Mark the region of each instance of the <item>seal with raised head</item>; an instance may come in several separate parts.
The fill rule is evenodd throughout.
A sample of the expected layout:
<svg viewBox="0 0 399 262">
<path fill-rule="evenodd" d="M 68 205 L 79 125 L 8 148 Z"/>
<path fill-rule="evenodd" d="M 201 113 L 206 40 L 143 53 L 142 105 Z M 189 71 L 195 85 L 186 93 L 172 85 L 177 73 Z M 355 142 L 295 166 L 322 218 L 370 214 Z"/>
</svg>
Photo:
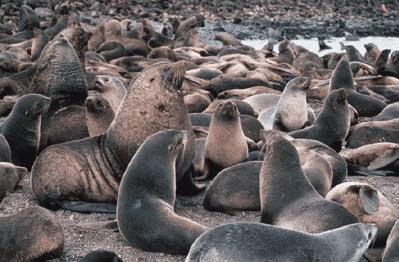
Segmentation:
<svg viewBox="0 0 399 262">
<path fill-rule="evenodd" d="M 382 111 L 386 105 L 384 102 L 374 97 L 362 94 L 356 92 L 355 85 L 351 68 L 348 61 L 344 56 L 337 65 L 335 71 L 334 71 L 330 81 L 330 92 L 339 89 L 344 88 L 347 92 L 347 99 L 349 104 L 355 108 L 361 117 L 371 117 L 376 115 Z"/>
<path fill-rule="evenodd" d="M 176 198 L 176 159 L 179 152 L 187 145 L 187 132 L 178 130 L 168 130 L 155 133 L 145 140 L 130 162 L 121 180 L 117 204 L 117 219 L 119 229 L 122 235 L 130 244 L 146 251 L 176 254 L 187 254 L 192 244 L 198 236 L 205 232 L 207 228 L 182 216 L 177 215 L 174 211 L 174 206 Z"/>
<path fill-rule="evenodd" d="M 85 103 L 86 121 L 87 126 L 89 134 L 91 137 L 105 133 L 114 118 L 115 114 L 108 101 L 104 99 L 102 95 L 97 93 L 95 93 L 88 96 Z"/>
<path fill-rule="evenodd" d="M 356 224 L 346 226 L 318 234 L 309 234 L 286 229 L 279 227 L 257 223 L 233 223 L 221 225 L 211 229 L 199 237 L 192 246 L 185 262 L 198 262 L 231 261 L 239 262 L 256 261 L 312 262 L 316 261 L 331 262 L 353 262 L 358 261 L 371 243 L 376 233 L 377 229 L 374 225 Z"/>
<path fill-rule="evenodd" d="M 307 89 L 309 88 L 311 79 L 306 77 L 299 77 L 288 82 L 279 100 L 273 113 L 269 117 L 268 121 L 262 122 L 263 126 L 270 129 L 275 129 L 288 132 L 298 130 L 302 128 L 308 124 L 308 109 L 306 101 L 306 97 Z"/>
<path fill-rule="evenodd" d="M 102 95 L 104 99 L 108 101 L 111 106 L 113 111 L 117 112 L 121 103 L 127 92 L 125 85 L 121 79 L 117 77 L 109 75 L 97 75 L 95 79 L 95 85 L 94 90 Z"/>
<path fill-rule="evenodd" d="M 114 212 L 119 183 L 124 171 L 138 148 L 148 136 L 160 130 L 169 129 L 182 129 L 188 131 L 188 144 L 178 156 L 179 161 L 176 168 L 178 185 L 184 182 L 183 188 L 194 194 L 195 189 L 190 172 L 185 172 L 189 169 L 194 153 L 194 138 L 189 118 L 186 110 L 181 92 L 181 85 L 185 70 L 183 62 L 173 63 L 161 62 L 148 67 L 140 73 L 132 80 L 131 85 L 114 119 L 106 133 L 98 136 L 51 146 L 43 151 L 39 156 L 32 169 L 31 185 L 33 193 L 39 203 L 50 208 L 57 208 L 61 207 L 81 212 Z"/>
<path fill-rule="evenodd" d="M 0 217 L 0 247 L 1 261 L 25 262 L 26 261 L 44 261 L 50 258 L 58 257 L 62 255 L 64 247 L 64 232 L 61 224 L 58 220 L 57 217 L 47 210 L 41 207 L 33 206 L 24 209 L 13 215 L 2 217 Z"/>
<path fill-rule="evenodd" d="M 360 182 L 346 182 L 336 186 L 327 194 L 326 199 L 336 202 L 340 204 L 347 209 L 350 213 L 358 218 L 359 222 L 363 223 L 376 224 L 378 230 L 376 238 L 373 244 L 373 247 L 381 247 L 385 246 L 387 238 L 396 220 L 399 219 L 399 212 L 387 198 L 374 187 L 366 183 Z"/>
<path fill-rule="evenodd" d="M 51 99 L 45 96 L 37 94 L 28 94 L 19 98 L 13 108 L 13 109 L 0 128 L 0 133 L 6 138 L 11 150 L 11 158 L 13 163 L 19 166 L 23 166 L 30 169 L 36 157 L 38 151 L 41 132 L 41 121 L 42 117 L 47 111 L 51 103 Z"/>
<path fill-rule="evenodd" d="M 341 150 L 342 144 L 348 134 L 351 120 L 351 112 L 347 100 L 347 94 L 344 88 L 334 91 L 329 94 L 324 103 L 322 110 L 312 126 L 308 127 L 307 128 L 289 133 L 289 135 L 295 138 L 302 138 L 318 140 L 329 146 L 338 152 Z"/>
<path fill-rule="evenodd" d="M 220 170 L 243 161 L 248 157 L 248 150 L 247 139 L 243 132 L 240 118 L 240 114 L 236 105 L 234 102 L 227 101 L 219 105 L 213 114 L 209 128 L 209 133 L 206 140 L 205 147 L 205 160 L 209 168 L 210 173 L 208 175 L 213 178 Z"/>
<path fill-rule="evenodd" d="M 29 92 L 41 94 L 50 97 L 52 101 L 49 111 L 50 113 L 70 104 L 74 104 L 83 105 L 87 96 L 88 86 L 84 76 L 82 66 L 70 42 L 64 36 L 58 36 L 45 47 L 37 63 L 37 69 L 32 81 L 31 87 Z"/>
<path fill-rule="evenodd" d="M 357 219 L 352 215 L 342 206 L 334 202 L 326 200 L 317 193 L 306 177 L 301 167 L 299 157 L 294 145 L 282 136 L 276 135 L 268 142 L 262 167 L 260 173 L 260 179 L 261 222 L 284 227 L 288 229 L 296 230 L 311 233 L 319 233 L 350 224 L 357 223 Z"/>
</svg>

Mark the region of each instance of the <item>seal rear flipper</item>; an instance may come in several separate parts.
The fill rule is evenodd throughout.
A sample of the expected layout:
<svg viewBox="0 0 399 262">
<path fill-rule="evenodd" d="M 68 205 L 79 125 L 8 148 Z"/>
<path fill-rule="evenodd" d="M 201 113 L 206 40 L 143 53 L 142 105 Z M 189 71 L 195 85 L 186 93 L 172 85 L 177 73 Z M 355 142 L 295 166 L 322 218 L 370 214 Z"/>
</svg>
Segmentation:
<svg viewBox="0 0 399 262">
<path fill-rule="evenodd" d="M 93 203 L 81 201 L 77 201 L 66 200 L 57 202 L 60 208 L 74 212 L 83 213 L 116 213 L 116 204 L 106 203 Z"/>
<path fill-rule="evenodd" d="M 206 186 L 204 185 L 195 183 L 192 177 L 192 168 L 191 166 L 190 170 L 185 173 L 181 179 L 177 183 L 177 189 L 176 193 L 183 196 L 190 196 L 195 195 L 205 190 Z"/>
</svg>

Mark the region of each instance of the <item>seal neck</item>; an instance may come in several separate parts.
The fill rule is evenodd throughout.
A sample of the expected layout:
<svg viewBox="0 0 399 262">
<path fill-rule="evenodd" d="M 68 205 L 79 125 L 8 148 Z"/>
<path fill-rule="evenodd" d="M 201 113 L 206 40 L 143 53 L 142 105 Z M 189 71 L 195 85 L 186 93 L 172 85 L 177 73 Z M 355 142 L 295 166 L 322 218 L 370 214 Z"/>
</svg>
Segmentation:
<svg viewBox="0 0 399 262">
<path fill-rule="evenodd" d="M 281 213 L 283 209 L 300 199 L 312 197 L 318 197 L 318 195 L 306 177 L 301 167 L 299 157 L 295 147 L 288 141 L 281 137 L 277 137 L 278 141 L 269 144 L 261 170 L 259 179 L 260 183 L 261 218 L 261 222 L 272 224 L 276 217 Z"/>
</svg>

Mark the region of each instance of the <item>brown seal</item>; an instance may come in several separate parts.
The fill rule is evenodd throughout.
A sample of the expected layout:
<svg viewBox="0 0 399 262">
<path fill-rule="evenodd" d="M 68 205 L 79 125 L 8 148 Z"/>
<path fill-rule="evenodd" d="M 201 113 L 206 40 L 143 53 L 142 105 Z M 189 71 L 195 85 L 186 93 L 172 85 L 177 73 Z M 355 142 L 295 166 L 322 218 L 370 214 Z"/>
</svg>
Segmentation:
<svg viewBox="0 0 399 262">
<path fill-rule="evenodd" d="M 353 149 L 346 148 L 340 153 L 344 158 L 347 162 L 348 166 L 348 171 L 350 175 L 357 175 L 355 174 L 364 175 L 386 175 L 388 174 L 399 175 L 399 170 L 396 168 L 399 167 L 399 144 L 396 143 L 382 142 L 366 145 Z"/>
<path fill-rule="evenodd" d="M 86 121 L 87 126 L 89 134 L 91 137 L 99 135 L 106 131 L 113 120 L 115 115 L 115 113 L 111 107 L 107 100 L 105 100 L 101 94 L 95 93 L 88 96 L 85 103 Z"/>
<path fill-rule="evenodd" d="M 64 248 L 64 234 L 62 226 L 55 215 L 43 208 L 35 206 L 26 208 L 13 215 L 4 217 L 0 217 L 0 245 L 1 261 L 11 261 L 15 262 L 34 261 L 43 261 L 52 258 L 61 256 Z"/>
<path fill-rule="evenodd" d="M 306 177 L 301 167 L 298 154 L 293 144 L 281 136 L 276 136 L 269 140 L 265 154 L 265 158 L 261 169 L 260 178 L 261 222 L 284 227 L 288 229 L 296 230 L 311 233 L 319 233 L 346 225 L 358 222 L 356 218 L 347 211 L 340 205 L 334 202 L 326 200 L 317 193 Z"/>
<path fill-rule="evenodd" d="M 179 215 L 174 212 L 174 206 L 176 198 L 176 159 L 178 154 L 186 145 L 188 137 L 186 131 L 175 130 L 159 131 L 148 137 L 138 150 L 130 162 L 121 180 L 117 204 L 117 214 L 118 226 L 121 234 L 130 244 L 146 251 L 176 254 L 187 254 L 194 240 L 208 228 Z"/>
<path fill-rule="evenodd" d="M 350 213 L 358 218 L 360 223 L 371 224 L 376 224 L 378 228 L 378 232 L 373 247 L 381 247 L 385 246 L 387 238 L 396 220 L 399 219 L 399 212 L 385 196 L 374 187 L 366 183 L 360 182 L 346 182 L 336 186 L 327 194 L 326 199 L 339 203 L 347 209 Z"/>
<path fill-rule="evenodd" d="M 326 99 L 321 112 L 315 121 L 313 125 L 302 130 L 300 130 L 289 133 L 290 136 L 297 138 L 314 139 L 322 142 L 329 146 L 338 152 L 341 150 L 342 144 L 346 137 L 349 131 L 351 118 L 351 113 L 347 101 L 347 94 L 345 89 L 339 89 L 331 92 Z M 331 127 L 335 127 L 332 131 Z"/>
<path fill-rule="evenodd" d="M 247 140 L 242 130 L 240 116 L 237 106 L 234 102 L 228 101 L 219 105 L 213 114 L 209 128 L 209 133 L 206 140 L 205 149 L 205 159 L 208 164 L 213 166 L 215 168 L 210 168 L 211 176 L 212 177 L 219 171 L 224 168 L 228 167 L 243 161 L 248 157 L 248 149 Z"/>
<path fill-rule="evenodd" d="M 188 141 L 184 151 L 178 155 L 177 180 L 190 193 L 194 193 L 194 186 L 192 182 L 190 173 L 185 171 L 189 169 L 194 153 L 194 137 L 181 92 L 181 85 L 185 70 L 183 62 L 173 63 L 161 62 L 145 69 L 132 80 L 131 85 L 111 125 L 105 134 L 94 137 L 51 146 L 41 153 L 33 166 L 31 182 L 33 194 L 41 205 L 53 208 L 61 207 L 82 212 L 94 212 L 99 211 L 114 212 L 119 183 L 125 169 L 138 148 L 148 136 L 160 130 L 175 128 L 188 131 Z M 77 203 L 71 200 L 80 200 Z"/>
</svg>

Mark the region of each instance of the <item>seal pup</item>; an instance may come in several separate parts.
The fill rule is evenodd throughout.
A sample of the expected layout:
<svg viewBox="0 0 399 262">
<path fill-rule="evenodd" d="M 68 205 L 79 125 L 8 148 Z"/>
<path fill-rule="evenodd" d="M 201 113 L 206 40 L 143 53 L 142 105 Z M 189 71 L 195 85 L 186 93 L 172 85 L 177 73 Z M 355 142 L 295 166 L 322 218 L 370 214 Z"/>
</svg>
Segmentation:
<svg viewBox="0 0 399 262">
<path fill-rule="evenodd" d="M 296 230 L 309 233 L 319 233 L 350 224 L 357 223 L 357 219 L 352 215 L 342 206 L 334 202 L 326 200 L 318 194 L 305 176 L 300 164 L 300 160 L 297 152 L 293 144 L 283 137 L 279 135 L 275 135 L 268 143 L 259 177 L 260 182 L 261 222 L 284 227 L 288 229 Z"/>
<path fill-rule="evenodd" d="M 304 138 L 317 140 L 322 142 L 338 152 L 341 150 L 343 142 L 348 134 L 351 120 L 351 114 L 347 100 L 347 94 L 345 89 L 339 89 L 331 92 L 325 100 L 322 110 L 313 125 L 304 129 L 288 133 L 294 138 Z"/>
<path fill-rule="evenodd" d="M 340 204 L 347 209 L 350 213 L 358 218 L 359 222 L 364 223 L 374 224 L 377 226 L 378 230 L 375 241 L 373 243 L 373 247 L 381 247 L 385 246 L 386 241 L 396 220 L 399 219 L 399 212 L 383 194 L 374 187 L 366 183 L 360 182 L 346 182 L 336 186 L 327 194 L 326 199 L 336 202 Z"/>
<path fill-rule="evenodd" d="M 80 262 L 123 262 L 123 260 L 117 256 L 114 252 L 100 249 L 98 250 L 96 250 L 89 253 L 80 260 Z"/>
<path fill-rule="evenodd" d="M 27 173 L 27 169 L 24 167 L 15 166 L 14 164 L 6 162 L 0 162 L 0 203 L 9 191 L 10 193 L 17 185 L 23 176 L 23 175 Z"/>
<path fill-rule="evenodd" d="M 105 132 L 108 128 L 114 118 L 115 114 L 107 100 L 105 100 L 101 94 L 95 93 L 88 96 L 85 103 L 86 122 L 89 134 L 91 137 L 99 135 Z"/>
<path fill-rule="evenodd" d="M 243 161 L 248 157 L 248 150 L 247 139 L 243 132 L 240 118 L 240 114 L 235 103 L 230 101 L 226 101 L 218 106 L 212 116 L 208 134 L 205 145 L 205 160 L 210 172 L 207 176 L 205 173 L 205 178 L 210 176 L 212 178 L 222 169 L 233 165 Z"/>
<path fill-rule="evenodd" d="M 384 250 L 382 262 L 393 262 L 398 261 L 399 257 L 399 220 L 397 220 L 390 233 L 387 240 L 385 250 Z"/>
<path fill-rule="evenodd" d="M 399 175 L 399 171 L 395 168 L 399 166 L 399 144 L 395 143 L 383 142 L 365 145 L 354 149 L 347 148 L 340 152 L 340 155 L 347 161 L 349 174 L 354 175 L 381 175 L 394 174 Z"/>
<path fill-rule="evenodd" d="M 45 149 L 36 160 L 32 169 L 31 183 L 34 196 L 41 205 L 54 209 L 61 207 L 79 212 L 115 212 L 115 205 L 120 180 L 133 155 L 148 136 L 160 130 L 169 129 L 182 129 L 188 131 L 188 144 L 178 156 L 179 161 L 176 168 L 178 185 L 192 194 L 199 188 L 194 187 L 191 175 L 188 171 L 194 154 L 194 138 L 190 121 L 186 110 L 181 92 L 182 79 L 185 71 L 184 63 L 180 62 L 174 63 L 160 62 L 145 69 L 133 79 L 126 95 L 114 119 L 106 133 L 98 136 L 51 146 Z"/>
<path fill-rule="evenodd" d="M 336 67 L 331 78 L 330 83 L 330 93 L 331 91 L 343 88 L 347 91 L 347 99 L 349 104 L 355 108 L 361 117 L 371 117 L 376 115 L 382 111 L 387 104 L 376 98 L 367 95 L 361 94 L 356 92 L 355 85 L 352 72 L 348 61 L 344 56 L 340 61 Z"/>
<path fill-rule="evenodd" d="M 236 261 L 234 262 L 261 261 L 308 262 L 318 261 L 331 262 L 352 262 L 359 261 L 363 254 L 371 243 L 378 229 L 374 225 L 360 224 L 359 223 L 342 227 L 318 234 L 309 234 L 286 229 L 279 227 L 257 223 L 232 223 L 230 224 L 224 224 L 211 229 L 203 234 L 194 242 L 185 261 L 186 262 Z"/>
<path fill-rule="evenodd" d="M 11 158 L 14 165 L 23 166 L 30 169 L 36 157 L 39 147 L 41 128 L 41 121 L 42 117 L 47 111 L 51 103 L 51 99 L 45 96 L 37 94 L 30 94 L 22 96 L 18 99 L 11 112 L 0 128 L 0 133 L 6 138 L 11 150 Z"/>
<path fill-rule="evenodd" d="M 187 138 L 186 132 L 177 130 L 159 131 L 147 138 L 137 151 L 128 166 L 121 180 L 117 204 L 117 216 L 118 226 L 121 234 L 130 244 L 146 251 L 176 254 L 187 254 L 194 240 L 208 228 L 177 214 L 173 211 L 176 197 L 176 159 L 179 151 L 186 146 Z"/>
<path fill-rule="evenodd" d="M 13 215 L 2 217 L 0 217 L 0 245 L 1 261 L 25 262 L 26 261 L 43 261 L 50 258 L 62 256 L 64 246 L 64 232 L 61 224 L 58 220 L 56 216 L 46 209 L 37 206 L 33 206 L 24 209 Z"/>
</svg>

